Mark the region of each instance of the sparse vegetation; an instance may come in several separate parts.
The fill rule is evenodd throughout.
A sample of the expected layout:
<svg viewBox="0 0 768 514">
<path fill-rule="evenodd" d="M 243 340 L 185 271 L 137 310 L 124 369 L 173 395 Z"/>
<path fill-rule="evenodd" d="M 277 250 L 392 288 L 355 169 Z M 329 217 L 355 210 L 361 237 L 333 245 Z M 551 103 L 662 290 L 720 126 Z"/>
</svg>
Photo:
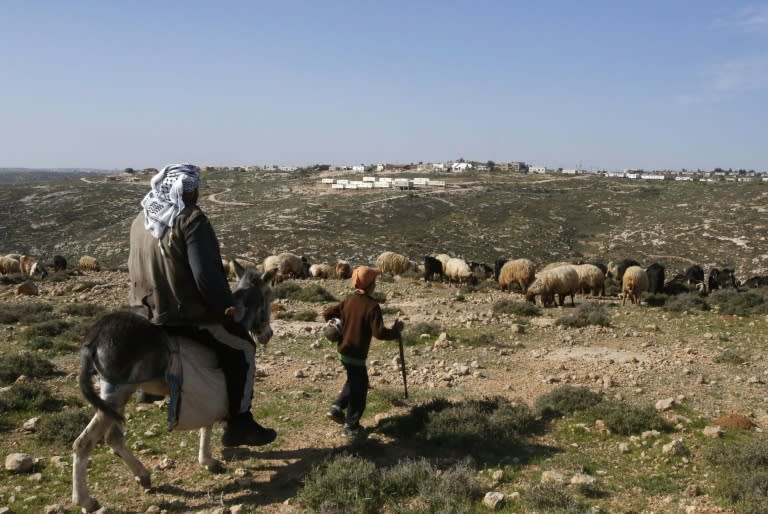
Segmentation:
<svg viewBox="0 0 768 514">
<path fill-rule="evenodd" d="M 535 411 L 537 415 L 551 418 L 568 414 L 587 409 L 597 404 L 602 400 L 602 396 L 584 387 L 577 387 L 569 385 L 564 385 L 555 388 L 549 392 L 542 395 L 536 399 L 534 406 Z"/>
<path fill-rule="evenodd" d="M 715 480 L 714 489 L 718 495 L 728 500 L 737 514 L 759 514 L 764 513 L 768 502 L 768 437 L 763 433 L 756 433 L 733 440 L 720 441 L 705 452 L 706 459 L 718 468 L 718 472 L 714 476 Z"/>
<path fill-rule="evenodd" d="M 743 451 L 742 460 L 703 459 L 710 447 L 724 443 L 723 455 L 758 433 L 728 429 L 721 441 L 700 436 L 713 411 L 743 413 L 763 431 L 768 423 L 758 406 L 764 397 L 758 365 L 766 360 L 765 290 L 700 292 L 691 286 L 643 297 L 647 308 L 617 308 L 618 285 L 609 280 L 606 296 L 594 301 L 577 295 L 576 304 L 600 303 L 611 317 L 608 325 L 555 324 L 559 314 L 577 315 L 579 308 L 529 310 L 519 293 L 500 293 L 492 280 L 470 287 L 423 281 L 415 272 L 382 277 L 375 293 L 390 326 L 395 316 L 405 320 L 409 398 L 404 400 L 396 344 L 372 344 L 369 406 L 362 421 L 369 439 L 351 445 L 323 415 L 344 380 L 332 345 L 315 346 L 316 336 L 298 322 L 327 302 L 321 290 L 297 297 L 312 281 L 339 299 L 352 291 L 347 280 L 288 280 L 276 287 L 276 334 L 267 346 L 258 346 L 254 414 L 259 423 L 277 428 L 278 440 L 262 450 L 225 453 L 231 473 L 213 476 L 193 466 L 196 433 L 166 431 L 164 410 L 128 403 L 127 442 L 152 472 L 162 499 L 140 495 L 127 470 L 105 447 L 96 449 L 89 464 L 94 495 L 107 507 L 144 513 L 151 504 L 168 511 L 203 512 L 243 503 L 245 510 L 281 510 L 283 500 L 310 512 L 366 511 L 371 498 L 374 512 L 480 512 L 482 495 L 490 488 L 522 494 L 502 507 L 500 512 L 658 512 L 696 505 L 697 511 L 759 512 L 766 499 L 760 495 L 761 465 L 745 459 L 747 454 L 762 455 L 759 447 Z M 312 185 L 319 175 L 313 171 L 295 174 L 214 172 L 207 175 L 204 188 L 219 199 L 202 198 L 227 254 L 256 262 L 269 252 L 293 251 L 318 262 L 347 258 L 353 265 L 369 263 L 381 250 L 396 249 L 411 258 L 444 251 L 487 263 L 500 256 L 529 257 L 539 264 L 596 255 L 605 262 L 625 257 L 663 262 L 671 275 L 706 255 L 705 269 L 720 261 L 736 268 L 738 279 L 764 271 L 764 249 L 757 242 L 768 234 L 756 212 L 764 203 L 765 184 L 655 184 L 651 195 L 642 195 L 649 185 L 636 181 L 526 176 L 515 174 L 449 176 L 454 183 L 438 196 L 359 190 L 354 202 L 338 202 L 339 195 Z M 69 262 L 84 254 L 96 255 L 107 272 L 59 272 L 39 281 L 40 297 L 16 296 L 14 277 L 0 277 L 0 412 L 1 446 L 6 454 L 21 449 L 41 460 L 44 488 L 23 474 L 7 474 L 0 493 L 14 513 L 40 512 L 72 494 L 68 477 L 48 464 L 85 425 L 75 378 L 78 352 L 73 342 L 103 309 L 116 310 L 125 302 L 125 241 L 131 217 L 116 206 L 136 203 L 146 191 L 146 182 L 87 184 L 76 181 L 0 186 L 0 203 L 39 225 L 33 232 L 11 223 L 3 233 L 5 253 L 32 246 L 47 258 L 52 244 L 66 239 Z M 542 469 L 560 470 L 567 480 L 579 470 L 597 477 L 597 485 L 538 485 Z M 750 245 L 734 253 L 731 243 L 690 235 L 704 217 L 730 238 L 748 238 Z M 372 490 L 339 484 L 343 505 L 321 484 L 333 484 L 346 471 L 373 479 Z M 661 415 L 643 405 L 679 393 L 686 402 Z M 636 444 L 632 435 L 664 426 L 656 416 L 673 420 L 672 432 Z M 685 459 L 663 454 L 660 445 L 671 438 L 683 440 L 690 453 Z M 313 472 L 347 452 L 355 452 L 321 479 Z M 317 481 L 317 508 L 298 499 Z M 690 498 L 685 491 L 691 483 L 707 484 L 703 495 Z M 36 433 L 18 430 L 32 416 L 41 416 Z M 179 464 L 175 470 L 158 472 L 157 464 L 166 456 Z M 538 405 L 558 380 L 577 391 L 559 391 Z M 726 484 L 731 469 L 758 469 Z M 66 409 L 62 415 L 46 409 L 46 397 Z M 48 393 L 18 388 L 31 383 L 46 387 Z M 628 441 L 630 452 L 621 454 L 615 445 Z M 449 345 L 432 344 L 445 331 Z M 360 205 L 369 203 L 368 216 L 359 216 Z M 242 485 L 269 483 L 269 490 Z M 612 434 L 598 430 L 600 418 Z M 64 211 L 68 223 L 57 222 Z"/>
<path fill-rule="evenodd" d="M 62 402 L 54 396 L 44 384 L 36 383 L 25 383 L 21 384 L 16 384 L 0 393 L 0 405 L 5 412 L 16 412 L 20 411 L 39 412 L 53 412 L 60 409 Z"/>
<path fill-rule="evenodd" d="M 743 364 L 747 362 L 747 358 L 741 353 L 733 349 L 728 348 L 724 350 L 713 358 L 713 362 L 720 364 L 726 364 L 739 365 Z"/>
<path fill-rule="evenodd" d="M 670 298 L 664 303 L 663 308 L 665 310 L 678 313 L 683 312 L 706 311 L 710 309 L 709 305 L 705 299 L 698 293 L 686 293 L 680 295 L 674 296 Z"/>
<path fill-rule="evenodd" d="M 495 314 L 504 314 L 530 317 L 539 316 L 541 313 L 541 308 L 532 303 L 525 301 L 518 301 L 507 299 L 503 299 L 494 303 L 492 309 Z"/>
<path fill-rule="evenodd" d="M 0 324 L 27 323 L 33 323 L 39 321 L 44 318 L 43 314 L 53 312 L 53 307 L 46 303 L 27 303 L 19 304 L 0 302 Z"/>
<path fill-rule="evenodd" d="M 574 313 L 562 317 L 556 320 L 555 324 L 573 328 L 583 327 L 591 325 L 600 326 L 608 326 L 611 324 L 610 317 L 604 305 L 592 302 L 579 304 Z"/>
<path fill-rule="evenodd" d="M 553 483 L 546 482 L 532 486 L 525 494 L 525 499 L 526 503 L 532 509 L 549 513 L 574 514 L 580 513 L 584 511 L 583 507 L 579 505 L 577 501 L 560 486 Z"/>
<path fill-rule="evenodd" d="M 39 443 L 49 444 L 64 447 L 71 446 L 77 437 L 82 431 L 91 418 L 91 414 L 79 408 L 71 408 L 61 411 L 48 414 L 42 417 L 36 430 L 36 438 Z"/>
<path fill-rule="evenodd" d="M 0 355 L 0 384 L 8 384 L 13 382 L 22 375 L 35 378 L 44 378 L 52 375 L 55 369 L 54 365 L 46 359 L 30 353 L 20 353 L 22 354 Z"/>
<path fill-rule="evenodd" d="M 593 422 L 600 419 L 612 433 L 622 435 L 635 435 L 650 430 L 665 432 L 671 430 L 671 426 L 655 409 L 652 405 L 640 407 L 621 401 L 605 400 L 585 410 L 584 415 Z"/>
</svg>

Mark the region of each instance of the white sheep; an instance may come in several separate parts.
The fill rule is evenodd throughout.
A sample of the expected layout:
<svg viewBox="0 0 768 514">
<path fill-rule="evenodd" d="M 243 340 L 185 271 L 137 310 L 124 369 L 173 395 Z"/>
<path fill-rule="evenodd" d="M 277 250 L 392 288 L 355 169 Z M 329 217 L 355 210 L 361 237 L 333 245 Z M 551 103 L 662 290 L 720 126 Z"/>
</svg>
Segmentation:
<svg viewBox="0 0 768 514">
<path fill-rule="evenodd" d="M 21 272 L 19 260 L 6 256 L 2 256 L 0 259 L 0 273 L 4 274 L 17 273 Z"/>
<path fill-rule="evenodd" d="M 348 261 L 341 260 L 336 263 L 334 276 L 339 279 L 349 279 L 352 275 L 352 271 L 351 266 Z"/>
<path fill-rule="evenodd" d="M 526 295 L 527 300 L 535 303 L 535 296 L 540 296 L 542 303 L 545 307 L 554 305 L 555 295 L 557 294 L 559 298 L 559 305 L 563 307 L 565 297 L 569 295 L 571 296 L 572 305 L 574 305 L 574 298 L 575 292 L 578 288 L 579 280 L 578 273 L 573 265 L 562 265 L 551 269 L 537 273 L 535 280 L 528 288 Z"/>
<path fill-rule="evenodd" d="M 30 277 L 38 276 L 44 278 L 49 274 L 42 264 L 36 258 L 22 254 L 19 259 L 20 272 Z"/>
<path fill-rule="evenodd" d="M 309 264 L 307 258 L 303 256 L 299 256 L 292 253 L 285 252 L 285 253 L 278 254 L 278 272 L 283 275 L 290 276 L 294 278 L 307 278 L 309 273 Z M 265 272 L 267 269 L 265 266 Z"/>
<path fill-rule="evenodd" d="M 443 269 L 444 271 L 447 263 L 451 258 L 449 255 L 445 254 L 437 254 L 433 256 L 442 263 L 442 264 Z"/>
<path fill-rule="evenodd" d="M 263 263 L 263 267 L 265 272 L 273 269 L 279 269 L 280 260 L 277 255 L 270 255 L 264 259 Z"/>
<path fill-rule="evenodd" d="M 641 266 L 630 266 L 625 271 L 622 280 L 622 307 L 628 297 L 632 304 L 640 304 L 640 295 L 644 292 L 648 290 L 649 280 L 646 272 Z"/>
<path fill-rule="evenodd" d="M 450 283 L 475 283 L 476 279 L 468 263 L 464 259 L 458 258 L 450 258 L 445 265 L 444 272 L 447 278 Z"/>
<path fill-rule="evenodd" d="M 295 278 L 306 278 L 309 273 L 309 264 L 306 257 L 296 255 L 288 252 L 266 257 L 263 262 L 263 268 L 264 272 L 274 269 L 278 270 L 277 276 L 291 276 Z"/>
<path fill-rule="evenodd" d="M 546 265 L 540 270 L 539 269 L 540 272 L 544 271 L 548 271 L 562 266 L 569 265 L 574 265 L 568 262 L 554 262 Z"/>
<path fill-rule="evenodd" d="M 512 284 L 517 283 L 521 288 L 524 295 L 527 292 L 528 286 L 534 281 L 536 272 L 535 265 L 530 259 L 521 258 L 512 260 L 505 263 L 500 270 L 498 280 L 499 286 L 502 291 L 511 290 Z"/>
<path fill-rule="evenodd" d="M 315 278 L 329 278 L 335 275 L 335 268 L 325 263 L 319 264 L 312 264 L 309 268 L 309 276 Z"/>
<path fill-rule="evenodd" d="M 605 276 L 600 268 L 592 264 L 580 264 L 574 266 L 579 276 L 579 289 L 585 294 L 591 294 L 594 296 L 605 295 L 605 289 L 604 285 L 605 281 Z"/>
<path fill-rule="evenodd" d="M 82 256 L 79 260 L 79 266 L 81 269 L 93 271 L 100 271 L 100 265 L 97 259 L 94 257 L 86 255 L 87 256 Z"/>
<path fill-rule="evenodd" d="M 412 264 L 405 256 L 391 251 L 384 251 L 376 260 L 375 266 L 383 273 L 389 273 L 398 274 L 406 272 L 411 268 Z"/>
</svg>

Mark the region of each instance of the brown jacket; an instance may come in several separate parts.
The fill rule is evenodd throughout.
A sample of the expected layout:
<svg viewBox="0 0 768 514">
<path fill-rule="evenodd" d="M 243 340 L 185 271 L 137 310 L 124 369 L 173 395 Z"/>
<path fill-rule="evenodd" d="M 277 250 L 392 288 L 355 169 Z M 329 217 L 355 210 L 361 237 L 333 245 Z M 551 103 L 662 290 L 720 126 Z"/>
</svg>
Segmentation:
<svg viewBox="0 0 768 514">
<path fill-rule="evenodd" d="M 326 309 L 323 313 L 324 319 L 338 318 L 342 319 L 342 339 L 338 346 L 338 352 L 345 356 L 363 360 L 367 358 L 372 337 L 382 340 L 390 340 L 398 338 L 397 332 L 384 326 L 382 313 L 378 302 L 369 296 L 355 292 L 348 296 L 340 303 Z"/>
<path fill-rule="evenodd" d="M 129 261 L 129 304 L 134 307 L 147 307 L 150 321 L 156 324 L 178 326 L 223 321 L 225 308 L 235 304 L 224 273 L 219 249 L 215 234 L 205 214 L 194 204 L 188 204 L 174 220 L 173 227 L 167 230 L 160 241 L 144 228 L 144 213 L 140 211 L 131 225 Z"/>
</svg>

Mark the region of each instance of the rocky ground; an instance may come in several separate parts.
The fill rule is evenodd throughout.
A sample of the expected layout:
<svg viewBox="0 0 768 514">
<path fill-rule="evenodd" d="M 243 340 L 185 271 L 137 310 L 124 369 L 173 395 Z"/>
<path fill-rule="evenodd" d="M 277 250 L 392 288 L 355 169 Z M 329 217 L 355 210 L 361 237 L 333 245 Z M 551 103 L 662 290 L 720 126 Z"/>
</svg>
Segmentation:
<svg viewBox="0 0 768 514">
<path fill-rule="evenodd" d="M 493 305 L 500 300 L 522 296 L 490 289 L 467 292 L 441 284 L 429 286 L 415 276 L 381 280 L 377 290 L 385 296 L 385 320 L 389 324 L 399 317 L 410 328 L 424 322 L 440 328 L 438 337 L 418 336 L 422 342 L 405 348 L 409 398 L 402 399 L 402 382 L 396 342 L 375 342 L 369 363 L 372 402 L 362 423 L 372 429 L 369 439 L 386 445 L 386 437 L 375 431 L 376 422 L 432 398 L 464 399 L 498 395 L 532 404 L 536 398 L 562 384 L 580 385 L 629 402 L 654 404 L 680 428 L 671 438 L 693 450 L 702 434 L 694 420 L 729 430 L 738 421 L 752 431 L 768 428 L 768 330 L 768 318 L 723 316 L 710 312 L 674 314 L 646 306 L 621 306 L 617 298 L 577 298 L 575 302 L 602 302 L 612 317 L 610 327 L 563 328 L 554 321 L 574 310 L 570 307 L 548 309 L 530 319 L 494 314 Z M 137 495 L 138 489 L 121 463 L 101 465 L 99 474 L 92 472 L 92 493 L 119 512 L 157 512 L 174 505 L 184 511 L 217 511 L 217 502 L 249 512 L 294 512 L 298 507 L 293 499 L 306 472 L 328 455 L 345 450 L 349 443 L 323 415 L 343 383 L 343 374 L 332 345 L 321 336 L 320 316 L 314 323 L 275 318 L 273 341 L 259 350 L 255 405 L 263 423 L 278 429 L 278 440 L 264 449 L 223 451 L 229 471 L 222 475 L 206 475 L 188 464 L 194 463 L 194 433 L 180 440 L 155 428 L 151 435 L 132 433 L 128 422 L 128 435 L 138 449 L 136 438 L 164 438 L 186 447 L 181 457 L 169 457 L 171 452 L 155 451 L 139 455 L 153 471 L 157 496 Z M 59 283 L 42 282 L 38 298 L 14 296 L 12 286 L 3 286 L 0 299 L 5 302 L 95 303 L 117 309 L 125 304 L 128 276 L 123 272 L 94 272 Z M 689 466 L 690 484 L 705 492 L 670 494 L 648 498 L 644 512 L 725 512 L 706 493 L 708 479 Z M 43 478 L 57 483 L 48 506 L 69 509 L 67 484 L 69 451 L 63 448 L 59 455 L 35 455 L 42 460 L 59 459 L 59 479 Z M 30 490 L 0 486 L 0 512 L 24 512 L 24 497 L 45 492 L 45 481 Z M 64 375 L 54 381 L 57 390 L 76 396 L 77 357 L 74 353 L 56 356 L 55 363 Z M 618 507 L 636 493 L 631 486 L 616 485 L 613 497 L 602 504 L 603 512 L 626 512 Z M 279 300 L 276 312 L 319 311 L 328 304 L 305 304 Z M 744 364 L 717 363 L 717 355 L 734 348 L 749 356 Z M 25 431 L 3 434 L 5 453 L 12 447 L 24 448 Z M 339 298 L 350 291 L 346 281 L 326 280 L 318 282 Z M 19 351 L 18 327 L 7 326 L 3 335 L 5 348 Z M 650 443 L 627 439 L 626 446 L 611 446 L 616 458 Z M 160 407 L 134 404 L 129 406 L 130 416 L 138 418 Z M 496 487 L 513 498 L 522 484 L 508 483 Z M 569 475 L 569 469 L 548 469 L 546 462 L 531 465 L 540 471 Z M 609 468 L 596 478 L 610 482 Z M 210 490 L 218 490 L 219 500 L 211 499 Z"/>
</svg>

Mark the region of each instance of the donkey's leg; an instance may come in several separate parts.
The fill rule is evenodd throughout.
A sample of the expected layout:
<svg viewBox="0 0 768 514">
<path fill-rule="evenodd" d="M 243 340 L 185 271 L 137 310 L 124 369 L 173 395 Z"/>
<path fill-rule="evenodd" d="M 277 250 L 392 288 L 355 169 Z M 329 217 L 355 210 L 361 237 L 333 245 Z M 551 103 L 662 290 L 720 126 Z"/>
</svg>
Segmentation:
<svg viewBox="0 0 768 514">
<path fill-rule="evenodd" d="M 224 467 L 220 461 L 212 457 L 211 444 L 212 426 L 211 425 L 200 428 L 200 440 L 198 457 L 198 461 L 201 465 L 205 466 L 207 470 L 215 473 L 219 473 L 223 471 Z"/>
<path fill-rule="evenodd" d="M 146 468 L 132 453 L 125 443 L 124 435 L 120 426 L 114 425 L 108 432 L 106 436 L 106 442 L 110 447 L 126 464 L 134 475 L 134 479 L 145 489 L 149 489 L 151 485 L 150 473 Z"/>
<path fill-rule="evenodd" d="M 87 426 L 73 444 L 72 492 L 72 502 L 82 507 L 85 512 L 93 512 L 100 508 L 98 502 L 89 495 L 87 483 L 87 467 L 90 456 L 95 446 L 102 438 L 108 429 L 115 423 L 112 419 L 107 417 L 98 410 Z"/>
</svg>

